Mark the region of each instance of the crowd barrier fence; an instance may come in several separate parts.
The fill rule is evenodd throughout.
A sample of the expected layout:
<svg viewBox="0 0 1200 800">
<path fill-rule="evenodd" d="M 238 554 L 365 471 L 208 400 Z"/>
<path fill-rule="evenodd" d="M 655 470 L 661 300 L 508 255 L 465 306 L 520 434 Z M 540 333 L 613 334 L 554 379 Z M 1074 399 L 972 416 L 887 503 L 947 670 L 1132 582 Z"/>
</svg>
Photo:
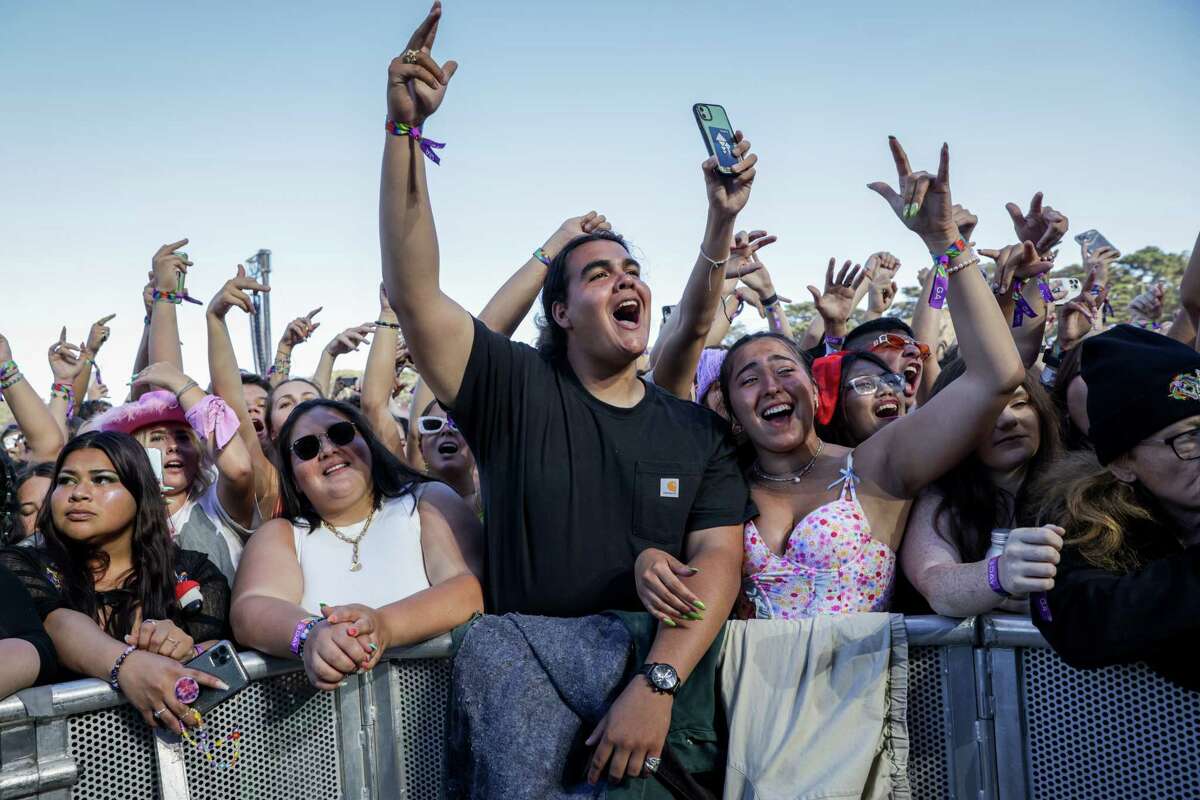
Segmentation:
<svg viewBox="0 0 1200 800">
<path fill-rule="evenodd" d="M 246 652 L 241 657 L 252 679 L 250 686 L 206 715 L 206 724 L 217 736 L 238 727 L 242 732 L 239 762 L 223 769 L 168 734 L 152 732 L 122 696 L 101 681 L 88 679 L 25 690 L 0 702 L 0 800 L 27 798 L 110 800 L 252 798 L 258 800 L 402 798 L 406 800 L 436 800 L 444 796 L 444 738 L 452 662 L 448 636 L 390 652 L 372 672 L 354 676 L 333 694 L 312 689 L 296 663 Z M 1200 694 L 1178 688 L 1140 665 L 1083 671 L 1070 668 L 1051 651 L 1028 619 L 999 615 L 962 620 L 909 616 L 909 772 L 914 797 L 924 800 L 1014 800 L 1018 798 L 1200 798 Z"/>
</svg>

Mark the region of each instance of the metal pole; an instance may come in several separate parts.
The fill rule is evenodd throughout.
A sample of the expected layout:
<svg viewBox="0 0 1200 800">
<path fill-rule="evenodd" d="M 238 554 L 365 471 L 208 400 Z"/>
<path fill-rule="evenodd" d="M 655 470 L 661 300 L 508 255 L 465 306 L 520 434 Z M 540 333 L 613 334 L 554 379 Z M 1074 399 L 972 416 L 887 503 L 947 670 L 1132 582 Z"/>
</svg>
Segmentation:
<svg viewBox="0 0 1200 800">
<path fill-rule="evenodd" d="M 265 375 L 272 362 L 271 341 L 270 293 L 253 295 L 252 301 L 254 312 L 251 323 L 252 350 L 254 355 L 256 370 L 260 375 Z M 260 249 L 255 255 L 247 259 L 250 269 L 250 277 L 266 286 L 270 286 L 271 260 L 271 250 Z"/>
</svg>

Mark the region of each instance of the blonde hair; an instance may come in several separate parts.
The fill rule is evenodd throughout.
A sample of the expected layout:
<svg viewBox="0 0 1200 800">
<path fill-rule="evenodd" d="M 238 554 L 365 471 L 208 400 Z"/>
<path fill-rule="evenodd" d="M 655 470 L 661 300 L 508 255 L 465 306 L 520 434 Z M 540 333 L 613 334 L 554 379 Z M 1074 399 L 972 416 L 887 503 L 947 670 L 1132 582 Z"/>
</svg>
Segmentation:
<svg viewBox="0 0 1200 800">
<path fill-rule="evenodd" d="M 133 432 L 133 437 L 144 447 L 150 447 L 150 432 L 157 427 L 163 427 L 173 430 L 183 430 L 198 458 L 197 471 L 192 483 L 188 488 L 188 498 L 193 500 L 204 494 L 214 483 L 216 471 L 216 465 L 209 448 L 205 442 L 201 441 L 191 426 L 184 423 L 174 422 L 167 422 L 148 425 Z"/>
<path fill-rule="evenodd" d="M 1136 552 L 1127 539 L 1127 533 L 1138 524 L 1154 520 L 1154 515 L 1147 505 L 1147 498 L 1135 485 L 1121 481 L 1105 466 L 1100 464 L 1095 453 L 1089 449 L 1067 453 L 1050 466 L 1035 482 L 1033 493 L 1038 499 L 1036 512 L 1039 522 L 1060 525 L 1066 529 L 1065 543 L 1077 547 L 1084 558 L 1094 566 L 1105 570 L 1124 572 L 1141 566 Z"/>
</svg>

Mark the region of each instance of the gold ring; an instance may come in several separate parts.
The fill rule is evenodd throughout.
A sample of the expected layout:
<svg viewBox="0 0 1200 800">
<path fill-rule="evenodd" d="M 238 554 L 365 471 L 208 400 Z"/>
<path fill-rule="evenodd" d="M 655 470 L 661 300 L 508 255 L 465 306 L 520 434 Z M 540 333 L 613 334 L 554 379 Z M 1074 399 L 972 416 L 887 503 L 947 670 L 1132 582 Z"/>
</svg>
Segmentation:
<svg viewBox="0 0 1200 800">
<path fill-rule="evenodd" d="M 402 62 L 406 64 L 413 64 L 417 63 L 419 54 L 417 50 L 410 48 L 403 53 L 402 58 Z"/>
</svg>

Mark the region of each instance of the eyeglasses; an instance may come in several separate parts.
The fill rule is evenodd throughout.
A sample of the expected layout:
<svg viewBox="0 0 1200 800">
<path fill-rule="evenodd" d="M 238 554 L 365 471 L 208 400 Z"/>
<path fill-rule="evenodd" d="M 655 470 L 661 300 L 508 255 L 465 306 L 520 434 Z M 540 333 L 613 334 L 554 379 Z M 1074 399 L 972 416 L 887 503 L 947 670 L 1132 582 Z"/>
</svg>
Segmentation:
<svg viewBox="0 0 1200 800">
<path fill-rule="evenodd" d="M 876 394 L 879 390 L 881 385 L 890 389 L 895 393 L 899 394 L 904 390 L 905 380 L 903 376 L 897 373 L 886 373 L 879 375 L 863 375 L 848 380 L 847 385 L 853 389 L 856 394 L 867 396 Z"/>
<path fill-rule="evenodd" d="M 1194 460 L 1200 457 L 1200 427 L 1174 435 L 1163 440 L 1149 440 L 1171 446 L 1176 456 L 1182 460 Z"/>
<path fill-rule="evenodd" d="M 424 416 L 418 418 L 418 432 L 422 435 L 434 435 L 440 433 L 447 427 L 453 432 L 460 432 L 459 428 L 450 417 Z"/>
<path fill-rule="evenodd" d="M 357 429 L 353 422 L 345 421 L 340 421 L 328 427 L 325 434 L 311 434 L 300 437 L 291 443 L 290 450 L 300 461 L 307 461 L 313 459 L 320 453 L 322 439 L 326 439 L 334 446 L 345 446 L 354 440 L 357 434 Z"/>
<path fill-rule="evenodd" d="M 927 359 L 931 353 L 930 347 L 907 336 L 893 333 L 884 333 L 875 339 L 870 346 L 869 350 L 884 349 L 895 349 L 903 351 L 908 348 L 917 348 L 921 360 Z"/>
</svg>

